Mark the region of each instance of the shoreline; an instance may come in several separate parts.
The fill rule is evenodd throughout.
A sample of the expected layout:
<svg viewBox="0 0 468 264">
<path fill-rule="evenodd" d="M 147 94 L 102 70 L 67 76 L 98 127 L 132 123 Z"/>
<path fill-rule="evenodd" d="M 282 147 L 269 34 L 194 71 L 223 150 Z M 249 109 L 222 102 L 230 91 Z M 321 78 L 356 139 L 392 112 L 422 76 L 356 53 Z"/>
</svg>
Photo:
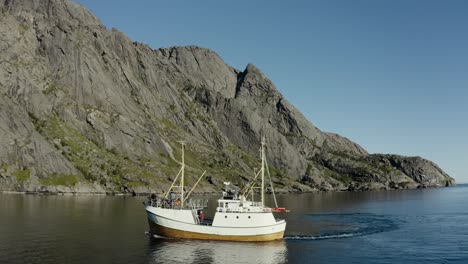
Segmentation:
<svg viewBox="0 0 468 264">
<path fill-rule="evenodd" d="M 133 197 L 140 196 L 149 196 L 154 193 L 144 193 L 127 192 L 123 193 L 117 192 L 63 192 L 41 191 L 16 191 L 4 190 L 0 192 L 0 193 L 5 194 L 18 194 L 27 195 L 50 196 L 129 196 Z M 290 194 L 298 194 L 321 193 L 340 193 L 344 192 L 355 193 L 365 192 L 382 191 L 397 191 L 412 190 L 427 189 L 444 188 L 448 188 L 455 187 L 459 185 L 467 185 L 465 184 L 456 184 L 449 186 L 419 186 L 416 188 L 396 189 L 392 188 L 384 189 L 378 189 L 356 190 L 346 190 L 324 191 L 320 190 L 310 191 L 305 191 L 283 192 L 276 193 L 277 195 Z M 218 192 L 194 192 L 193 195 L 210 195 L 219 194 L 219 190 Z M 156 194 L 163 194 L 163 192 L 153 192 Z"/>
</svg>

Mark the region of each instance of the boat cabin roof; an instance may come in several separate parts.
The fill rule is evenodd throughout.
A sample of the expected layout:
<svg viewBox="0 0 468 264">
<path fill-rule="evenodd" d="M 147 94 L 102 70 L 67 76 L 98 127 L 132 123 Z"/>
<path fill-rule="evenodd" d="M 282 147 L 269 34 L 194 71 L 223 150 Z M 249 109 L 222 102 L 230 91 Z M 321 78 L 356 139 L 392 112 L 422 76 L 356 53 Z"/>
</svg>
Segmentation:
<svg viewBox="0 0 468 264">
<path fill-rule="evenodd" d="M 218 202 L 221 203 L 240 203 L 240 200 L 224 199 L 219 199 Z"/>
</svg>

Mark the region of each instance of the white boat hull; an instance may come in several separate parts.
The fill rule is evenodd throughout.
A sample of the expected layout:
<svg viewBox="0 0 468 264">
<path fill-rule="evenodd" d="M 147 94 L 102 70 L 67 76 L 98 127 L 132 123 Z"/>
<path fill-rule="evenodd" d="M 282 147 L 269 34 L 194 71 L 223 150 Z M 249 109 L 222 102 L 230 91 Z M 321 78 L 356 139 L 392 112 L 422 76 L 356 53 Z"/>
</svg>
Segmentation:
<svg viewBox="0 0 468 264">
<path fill-rule="evenodd" d="M 269 241 L 283 238 L 286 225 L 285 220 L 275 220 L 271 213 L 247 213 L 237 214 L 231 213 L 227 214 L 217 213 L 213 222 L 214 225 L 205 225 L 197 223 L 196 217 L 191 209 L 181 209 L 177 210 L 146 206 L 146 209 L 151 233 L 161 236 L 168 237 L 232 241 Z M 238 225 L 232 225 L 232 217 L 238 221 Z M 223 226 L 221 219 L 226 221 L 229 226 Z"/>
</svg>

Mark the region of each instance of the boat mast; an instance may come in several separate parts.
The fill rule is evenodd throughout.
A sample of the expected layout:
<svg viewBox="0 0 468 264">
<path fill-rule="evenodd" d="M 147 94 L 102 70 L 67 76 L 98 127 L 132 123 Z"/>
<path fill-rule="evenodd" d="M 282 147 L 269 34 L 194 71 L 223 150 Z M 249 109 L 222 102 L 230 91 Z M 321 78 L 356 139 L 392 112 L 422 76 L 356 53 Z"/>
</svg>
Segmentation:
<svg viewBox="0 0 468 264">
<path fill-rule="evenodd" d="M 264 206 L 264 170 L 265 162 L 264 151 L 264 147 L 265 143 L 264 141 L 264 137 L 262 137 L 261 146 L 261 201 L 262 209 Z"/>
<path fill-rule="evenodd" d="M 184 204 L 184 175 L 185 165 L 184 154 L 184 150 L 185 142 L 183 141 L 181 141 L 182 149 L 182 159 L 181 178 L 180 182 L 181 194 L 181 208 L 183 208 Z"/>
</svg>

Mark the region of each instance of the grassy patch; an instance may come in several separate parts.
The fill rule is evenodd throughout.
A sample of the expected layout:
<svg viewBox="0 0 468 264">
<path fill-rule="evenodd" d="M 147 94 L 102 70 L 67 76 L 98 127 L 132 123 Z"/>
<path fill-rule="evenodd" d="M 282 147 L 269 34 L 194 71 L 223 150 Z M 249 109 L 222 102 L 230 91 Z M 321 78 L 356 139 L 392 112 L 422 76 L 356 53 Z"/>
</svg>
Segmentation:
<svg viewBox="0 0 468 264">
<path fill-rule="evenodd" d="M 21 170 L 17 170 L 12 173 L 16 178 L 18 182 L 22 182 L 20 183 L 27 181 L 30 177 L 30 170 L 28 168 Z"/>
<path fill-rule="evenodd" d="M 342 182 L 346 185 L 348 185 L 352 183 L 353 181 L 351 177 L 347 175 L 336 175 L 338 176 L 334 178 Z"/>
<path fill-rule="evenodd" d="M 97 148 L 93 143 L 89 142 L 80 132 L 74 129 L 69 127 L 65 124 L 60 121 L 57 117 L 53 117 L 49 119 L 45 129 L 47 133 L 47 137 L 50 139 L 60 139 L 63 146 L 70 148 L 70 152 L 74 154 L 79 153 L 92 151 Z"/>
<path fill-rule="evenodd" d="M 30 120 L 34 125 L 36 129 L 39 133 L 43 132 L 44 126 L 45 128 L 46 122 L 42 120 L 41 120 L 31 112 L 28 112 L 28 117 L 29 115 Z"/>
<path fill-rule="evenodd" d="M 17 69 L 26 68 L 32 65 L 32 62 L 28 61 L 25 61 L 21 59 L 19 59 L 12 61 L 6 63 L 8 63 Z"/>
<path fill-rule="evenodd" d="M 311 175 L 311 173 L 313 166 L 309 163 L 307 164 L 306 173 L 305 174 L 309 176 Z"/>
<path fill-rule="evenodd" d="M 403 187 L 404 188 L 405 188 L 410 184 L 412 183 L 408 181 L 403 181 L 405 182 L 400 182 L 399 185 Z"/>
<path fill-rule="evenodd" d="M 259 167 L 260 161 L 260 159 L 255 158 L 255 157 L 236 146 L 231 144 L 227 148 L 227 150 L 231 152 L 234 156 L 238 157 L 247 165 L 252 168 L 255 167 Z"/>
<path fill-rule="evenodd" d="M 184 114 L 185 118 L 190 120 L 191 118 L 192 120 L 193 116 L 191 112 L 190 111 L 186 111 Z"/>
<path fill-rule="evenodd" d="M 289 137 L 299 137 L 303 136 L 301 134 L 288 131 L 288 132 L 281 133 L 284 135 L 282 136 Z"/>
<path fill-rule="evenodd" d="M 177 109 L 175 105 L 174 104 L 170 104 L 169 107 L 169 111 L 174 114 L 176 114 L 177 113 Z"/>
<path fill-rule="evenodd" d="M 172 121 L 166 118 L 158 118 L 156 121 L 164 127 L 164 130 L 168 131 L 173 130 L 178 128 Z"/>
<path fill-rule="evenodd" d="M 52 82 L 52 83 L 47 84 L 45 88 L 45 90 L 43 90 L 43 94 L 45 95 L 54 94 L 58 91 L 62 89 L 60 87 L 56 82 Z"/>
<path fill-rule="evenodd" d="M 288 175 L 282 170 L 274 167 L 273 166 L 269 166 L 269 170 L 270 172 L 272 177 L 277 177 L 279 179 L 287 178 Z"/>
<path fill-rule="evenodd" d="M 19 26 L 19 30 L 20 34 L 24 34 L 29 28 L 29 25 L 25 23 L 21 23 Z"/>
<path fill-rule="evenodd" d="M 345 183 L 343 184 L 348 185 L 353 182 L 353 180 L 349 175 L 341 174 L 339 172 L 329 169 L 329 168 L 319 164 L 315 164 L 322 172 L 321 176 L 325 178 L 332 178 L 339 181 Z"/>
<path fill-rule="evenodd" d="M 78 181 L 77 177 L 76 175 L 68 174 L 57 174 L 55 173 L 50 175 L 46 178 L 44 178 L 40 180 L 41 184 L 49 186 L 66 186 L 70 187 L 76 185 Z"/>
<path fill-rule="evenodd" d="M 8 164 L 4 164 L 0 166 L 0 170 L 1 169 L 5 171 L 9 170 L 8 169 L 11 165 Z"/>
<path fill-rule="evenodd" d="M 175 176 L 180 169 L 180 164 L 173 160 L 169 157 L 164 156 L 165 159 L 166 157 L 167 163 L 162 165 L 161 168 L 162 172 L 167 176 Z"/>
</svg>

